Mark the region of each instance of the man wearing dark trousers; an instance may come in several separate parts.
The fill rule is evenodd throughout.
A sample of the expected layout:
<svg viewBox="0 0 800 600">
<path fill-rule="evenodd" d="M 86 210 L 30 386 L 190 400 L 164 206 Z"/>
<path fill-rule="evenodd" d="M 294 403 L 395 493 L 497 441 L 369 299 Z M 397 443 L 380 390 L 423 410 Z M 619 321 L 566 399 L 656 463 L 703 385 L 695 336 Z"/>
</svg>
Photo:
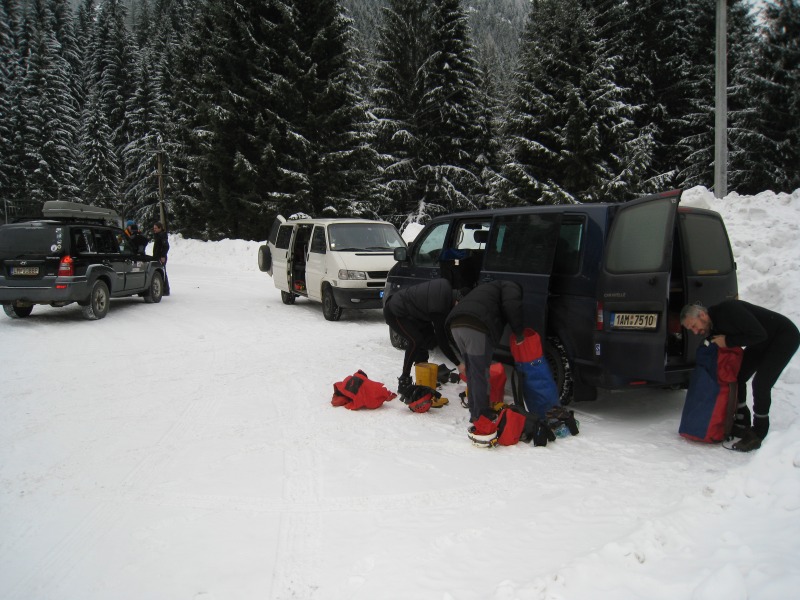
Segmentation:
<svg viewBox="0 0 800 600">
<path fill-rule="evenodd" d="M 523 340 L 523 324 L 522 291 L 520 286 L 514 282 L 503 280 L 497 280 L 487 283 L 481 284 L 469 292 L 450 313 L 447 319 L 447 326 L 465 362 L 470 410 L 470 421 L 474 423 L 490 407 L 490 387 L 489 370 L 494 349 L 500 340 L 507 324 L 516 338 L 516 344 Z"/>
<path fill-rule="evenodd" d="M 408 343 L 405 353 L 401 375 L 398 380 L 398 392 L 403 396 L 412 385 L 411 368 L 413 364 L 427 362 L 429 357 L 428 350 L 434 340 L 444 355 L 457 366 L 460 373 L 464 372 L 464 366 L 451 346 L 445 326 L 445 320 L 455 303 L 456 297 L 448 280 L 441 278 L 425 282 L 399 291 L 388 298 L 384 307 L 384 317 L 387 324 L 395 331 L 407 339 Z"/>
<path fill-rule="evenodd" d="M 728 300 L 707 308 L 697 305 L 686 305 L 681 313 L 681 324 L 696 335 L 702 335 L 720 347 L 740 346 L 745 347 L 738 377 L 738 406 L 736 416 L 734 434 L 742 439 L 733 446 L 736 450 L 748 451 L 759 448 L 769 429 L 769 414 L 772 388 L 800 345 L 800 333 L 793 322 L 781 314 L 741 300 Z M 750 411 L 746 404 L 747 382 L 752 378 L 753 397 L 752 428 Z"/>
</svg>

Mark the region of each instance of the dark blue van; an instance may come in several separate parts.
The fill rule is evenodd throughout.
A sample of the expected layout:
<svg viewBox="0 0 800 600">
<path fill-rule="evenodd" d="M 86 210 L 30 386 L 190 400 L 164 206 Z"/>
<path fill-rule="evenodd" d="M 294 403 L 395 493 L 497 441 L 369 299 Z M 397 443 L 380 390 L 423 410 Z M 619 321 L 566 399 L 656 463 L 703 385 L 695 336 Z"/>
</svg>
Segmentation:
<svg viewBox="0 0 800 600">
<path fill-rule="evenodd" d="M 444 276 L 456 287 L 468 287 L 497 279 L 513 280 L 523 287 L 526 325 L 544 334 L 545 351 L 558 383 L 562 403 L 595 398 L 597 389 L 621 389 L 645 385 L 685 387 L 688 383 L 699 338 L 684 334 L 678 316 L 683 305 L 697 301 L 707 306 L 738 295 L 736 268 L 726 229 L 718 212 L 679 206 L 680 189 L 618 204 L 541 205 L 450 214 L 432 219 L 409 247 L 395 250 L 396 264 L 388 274 L 385 297 L 406 286 Z M 497 359 L 511 362 L 506 348 L 500 348 Z M 405 341 L 392 333 L 392 344 L 401 348 Z"/>
</svg>

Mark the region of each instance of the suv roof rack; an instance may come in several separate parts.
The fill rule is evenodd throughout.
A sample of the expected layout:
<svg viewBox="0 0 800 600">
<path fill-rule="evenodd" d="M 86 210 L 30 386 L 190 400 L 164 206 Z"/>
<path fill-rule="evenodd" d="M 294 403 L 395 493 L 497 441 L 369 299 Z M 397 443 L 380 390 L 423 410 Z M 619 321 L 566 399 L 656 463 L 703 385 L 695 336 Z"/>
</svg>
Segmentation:
<svg viewBox="0 0 800 600">
<path fill-rule="evenodd" d="M 64 201 L 45 201 L 42 207 L 42 213 L 45 218 L 57 219 L 61 220 L 66 219 L 71 219 L 79 221 L 96 221 L 121 226 L 122 221 L 118 214 L 113 210 L 79 203 Z"/>
</svg>

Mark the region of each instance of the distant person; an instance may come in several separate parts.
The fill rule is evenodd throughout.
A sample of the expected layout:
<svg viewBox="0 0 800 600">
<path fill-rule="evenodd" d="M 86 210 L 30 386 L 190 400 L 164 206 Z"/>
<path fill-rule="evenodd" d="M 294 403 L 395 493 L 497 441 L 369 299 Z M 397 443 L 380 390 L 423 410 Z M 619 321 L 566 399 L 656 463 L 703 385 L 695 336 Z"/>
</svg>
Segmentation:
<svg viewBox="0 0 800 600">
<path fill-rule="evenodd" d="M 136 254 L 145 254 L 148 243 L 148 239 L 140 232 L 138 226 L 135 222 L 132 222 L 126 229 L 126 235 L 128 236 L 131 246 Z"/>
<path fill-rule="evenodd" d="M 511 339 L 509 343 L 522 343 L 524 330 L 523 326 L 522 289 L 517 283 L 504 280 L 497 280 L 479 285 L 462 298 L 449 314 L 446 322 L 455 343 L 464 360 L 469 398 L 470 420 L 473 424 L 490 406 L 490 387 L 489 370 L 495 348 L 500 341 L 507 324 L 516 340 Z"/>
<path fill-rule="evenodd" d="M 153 248 L 153 255 L 154 259 L 161 263 L 164 268 L 164 289 L 163 296 L 170 296 L 170 288 L 168 280 L 166 267 L 167 261 L 167 256 L 170 248 L 167 234 L 161 222 L 155 222 L 153 226 L 154 237 Z"/>
<path fill-rule="evenodd" d="M 445 321 L 455 303 L 458 294 L 454 294 L 451 284 L 446 279 L 440 278 L 415 285 L 399 291 L 389 297 L 384 307 L 384 318 L 389 327 L 408 340 L 408 345 L 405 352 L 401 375 L 398 379 L 398 392 L 403 396 L 412 385 L 411 370 L 413 364 L 427 362 L 429 358 L 428 348 L 434 338 L 441 352 L 463 373 L 464 366 L 450 344 L 445 325 Z"/>
<path fill-rule="evenodd" d="M 747 451 L 758 449 L 769 431 L 769 414 L 772 388 L 800 345 L 800 333 L 793 322 L 781 314 L 741 300 L 727 300 L 708 308 L 698 305 L 686 305 L 681 312 L 681 324 L 695 335 L 701 335 L 721 348 L 736 346 L 745 347 L 737 380 L 738 384 L 738 404 L 733 434 L 742 439 L 734 444 L 734 450 Z M 752 377 L 753 407 L 751 428 L 751 414 L 746 401 L 747 383 Z"/>
</svg>

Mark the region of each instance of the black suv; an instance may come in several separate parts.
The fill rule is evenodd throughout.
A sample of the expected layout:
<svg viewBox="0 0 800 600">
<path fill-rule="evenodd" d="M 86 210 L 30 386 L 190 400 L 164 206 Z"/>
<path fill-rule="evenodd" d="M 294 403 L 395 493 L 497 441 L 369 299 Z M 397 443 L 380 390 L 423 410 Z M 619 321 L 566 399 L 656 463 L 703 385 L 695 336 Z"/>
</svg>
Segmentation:
<svg viewBox="0 0 800 600">
<path fill-rule="evenodd" d="M 83 315 L 89 319 L 100 319 L 106 316 L 111 298 L 139 295 L 148 303 L 159 303 L 163 294 L 164 269 L 158 261 L 134 249 L 120 227 L 121 221 L 114 211 L 76 203 L 55 201 L 44 203 L 42 211 L 43 218 L 0 226 L 0 301 L 6 314 L 14 319 L 30 316 L 34 304 L 48 304 L 57 308 L 76 302 L 83 307 Z"/>
</svg>

